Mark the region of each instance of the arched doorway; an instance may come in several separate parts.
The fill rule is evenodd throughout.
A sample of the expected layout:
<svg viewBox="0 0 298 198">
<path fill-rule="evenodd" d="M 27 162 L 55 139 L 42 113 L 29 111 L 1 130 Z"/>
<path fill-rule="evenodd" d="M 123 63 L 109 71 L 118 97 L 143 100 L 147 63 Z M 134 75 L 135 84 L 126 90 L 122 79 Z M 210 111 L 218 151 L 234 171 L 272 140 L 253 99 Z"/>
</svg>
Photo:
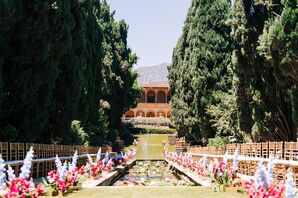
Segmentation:
<svg viewBox="0 0 298 198">
<path fill-rule="evenodd" d="M 157 113 L 157 117 L 161 117 L 166 118 L 166 116 L 165 112 L 161 112 L 161 111 Z"/>
<path fill-rule="evenodd" d="M 142 111 L 138 111 L 136 114 L 137 117 L 145 117 L 145 113 Z"/>
<path fill-rule="evenodd" d="M 155 113 L 153 112 L 147 112 L 146 117 L 155 117 Z"/>
<path fill-rule="evenodd" d="M 157 103 L 166 103 L 167 101 L 166 93 L 163 91 L 159 91 L 157 94 Z"/>
<path fill-rule="evenodd" d="M 156 98 L 155 92 L 151 91 L 150 90 L 147 94 L 147 103 L 153 103 L 157 102 L 155 100 L 155 96 Z"/>
<path fill-rule="evenodd" d="M 125 117 L 132 118 L 130 117 L 134 117 L 134 112 L 132 111 L 127 111 L 125 115 Z"/>
</svg>

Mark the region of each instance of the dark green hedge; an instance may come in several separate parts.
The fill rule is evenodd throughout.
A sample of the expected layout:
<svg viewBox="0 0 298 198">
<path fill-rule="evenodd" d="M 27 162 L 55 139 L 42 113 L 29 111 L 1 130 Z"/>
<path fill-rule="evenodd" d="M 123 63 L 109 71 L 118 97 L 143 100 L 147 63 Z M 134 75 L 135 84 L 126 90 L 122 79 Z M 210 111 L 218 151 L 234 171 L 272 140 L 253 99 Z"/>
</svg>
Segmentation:
<svg viewBox="0 0 298 198">
<path fill-rule="evenodd" d="M 131 133 L 136 134 L 173 134 L 177 131 L 175 129 L 171 129 L 159 128 L 132 128 L 128 130 L 132 131 L 131 132 Z"/>
</svg>

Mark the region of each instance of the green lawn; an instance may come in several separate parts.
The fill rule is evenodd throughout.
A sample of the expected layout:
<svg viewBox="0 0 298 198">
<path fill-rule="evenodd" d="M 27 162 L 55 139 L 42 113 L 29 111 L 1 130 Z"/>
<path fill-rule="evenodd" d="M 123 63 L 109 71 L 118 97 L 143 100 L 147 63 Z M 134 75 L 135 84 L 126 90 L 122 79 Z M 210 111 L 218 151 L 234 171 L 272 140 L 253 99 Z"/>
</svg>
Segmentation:
<svg viewBox="0 0 298 198">
<path fill-rule="evenodd" d="M 100 187 L 88 189 L 85 189 L 81 191 L 73 193 L 66 197 L 95 198 L 101 197 L 112 198 L 164 198 L 168 197 L 173 198 L 200 198 L 198 197 L 207 198 L 241 198 L 246 196 L 238 193 L 231 193 L 213 192 L 213 190 L 205 187 L 195 186 L 197 187 Z"/>
<path fill-rule="evenodd" d="M 137 148 L 137 153 L 136 158 L 139 159 L 154 159 L 158 158 L 159 159 L 163 158 L 163 152 L 162 154 L 163 148 L 162 142 L 164 139 L 167 143 L 168 145 L 168 134 L 143 134 L 141 135 L 136 135 L 136 137 L 138 140 L 138 145 L 129 147 L 130 148 Z"/>
</svg>

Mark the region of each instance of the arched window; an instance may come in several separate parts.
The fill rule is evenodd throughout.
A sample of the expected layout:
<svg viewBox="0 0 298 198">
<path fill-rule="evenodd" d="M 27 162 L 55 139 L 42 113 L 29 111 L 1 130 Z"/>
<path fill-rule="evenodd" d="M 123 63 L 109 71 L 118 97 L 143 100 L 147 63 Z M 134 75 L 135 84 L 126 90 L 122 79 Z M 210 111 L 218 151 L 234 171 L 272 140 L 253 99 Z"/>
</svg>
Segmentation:
<svg viewBox="0 0 298 198">
<path fill-rule="evenodd" d="M 148 112 L 146 115 L 146 117 L 155 117 L 155 113 L 153 112 Z"/>
<path fill-rule="evenodd" d="M 157 94 L 157 103 L 166 103 L 167 101 L 166 95 L 164 91 L 159 91 Z"/>
<path fill-rule="evenodd" d="M 155 99 L 155 95 L 156 97 L 155 92 L 151 91 L 150 90 L 147 94 L 147 103 L 155 103 L 156 102 Z"/>
<path fill-rule="evenodd" d="M 139 103 L 145 103 L 145 93 L 142 93 L 141 97 L 139 99 Z"/>
<path fill-rule="evenodd" d="M 134 117 L 134 112 L 132 111 L 127 111 L 125 114 L 126 117 Z"/>
<path fill-rule="evenodd" d="M 145 113 L 141 111 L 138 111 L 136 115 L 138 117 L 145 117 Z"/>
<path fill-rule="evenodd" d="M 157 115 L 157 117 L 161 117 L 165 118 L 166 116 L 164 112 L 158 112 Z"/>
</svg>

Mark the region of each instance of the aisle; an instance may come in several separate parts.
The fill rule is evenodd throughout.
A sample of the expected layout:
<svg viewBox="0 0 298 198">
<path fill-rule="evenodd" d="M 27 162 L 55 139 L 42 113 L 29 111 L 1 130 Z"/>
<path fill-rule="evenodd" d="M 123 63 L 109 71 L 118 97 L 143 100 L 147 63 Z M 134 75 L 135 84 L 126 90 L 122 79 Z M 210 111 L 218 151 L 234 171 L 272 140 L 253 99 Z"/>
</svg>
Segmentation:
<svg viewBox="0 0 298 198">
<path fill-rule="evenodd" d="M 168 145 L 168 134 L 143 134 L 141 135 L 137 135 L 138 145 L 129 147 L 130 148 L 137 148 L 137 153 L 136 158 L 139 159 L 163 159 L 163 148 L 162 141 L 164 140 Z"/>
<path fill-rule="evenodd" d="M 215 198 L 213 197 L 220 198 L 241 198 L 246 196 L 238 193 L 224 193 L 214 192 L 210 189 L 205 187 L 197 186 L 195 187 L 101 187 L 89 189 L 85 189 L 82 191 L 76 192 L 67 196 L 70 198 L 74 197 L 87 198 L 109 197 L 114 198 L 168 198 L 166 197 L 175 198 Z"/>
</svg>

